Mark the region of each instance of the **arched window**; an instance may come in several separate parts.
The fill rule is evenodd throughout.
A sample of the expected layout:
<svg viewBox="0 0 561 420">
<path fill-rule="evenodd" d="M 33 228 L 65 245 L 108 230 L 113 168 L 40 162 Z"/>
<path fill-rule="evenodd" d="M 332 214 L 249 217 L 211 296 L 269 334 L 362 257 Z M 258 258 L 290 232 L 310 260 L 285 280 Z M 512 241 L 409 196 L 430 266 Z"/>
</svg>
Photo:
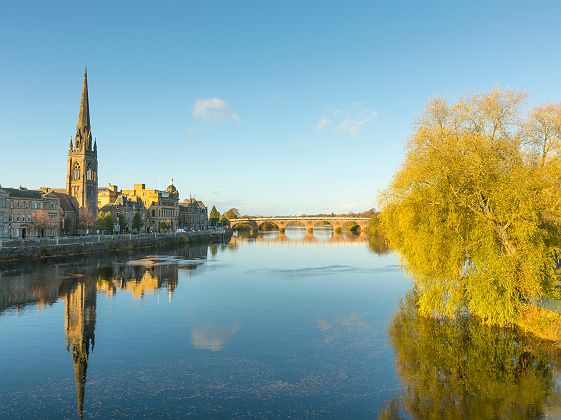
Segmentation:
<svg viewBox="0 0 561 420">
<path fill-rule="evenodd" d="M 77 163 L 74 167 L 73 174 L 73 179 L 76 180 L 80 179 L 80 167 Z"/>
<path fill-rule="evenodd" d="M 94 181 L 95 179 L 95 175 L 93 169 L 89 166 L 88 166 L 86 174 L 86 179 L 89 181 Z"/>
</svg>

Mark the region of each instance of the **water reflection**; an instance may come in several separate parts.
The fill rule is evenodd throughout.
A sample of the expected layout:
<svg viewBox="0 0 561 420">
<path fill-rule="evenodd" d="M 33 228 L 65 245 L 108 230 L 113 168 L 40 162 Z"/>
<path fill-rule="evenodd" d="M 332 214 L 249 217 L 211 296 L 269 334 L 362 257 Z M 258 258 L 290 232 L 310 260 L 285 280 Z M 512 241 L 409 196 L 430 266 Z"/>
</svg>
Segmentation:
<svg viewBox="0 0 561 420">
<path fill-rule="evenodd" d="M 417 313 L 413 298 L 408 296 L 391 323 L 389 333 L 395 353 L 396 367 L 404 386 L 404 394 L 399 404 L 411 417 L 419 419 L 436 418 L 519 419 L 548 417 L 561 418 L 560 361 L 561 352 L 549 345 L 527 337 L 514 330 L 488 327 L 473 320 L 464 319 L 453 323 L 420 317 Z M 380 418 L 396 418 L 398 402 L 392 401 L 380 414 Z"/>
<path fill-rule="evenodd" d="M 376 254 L 386 254 L 389 250 L 385 241 L 382 237 L 376 235 L 370 236 L 362 232 L 356 233 L 344 230 L 340 232 L 336 232 L 330 227 L 317 226 L 313 229 L 308 229 L 298 226 L 289 226 L 284 231 L 280 230 L 268 231 L 243 231 L 235 232 L 230 242 L 230 246 L 237 247 L 239 243 L 249 242 L 264 243 L 270 243 L 295 246 L 302 245 L 310 245 L 320 243 L 345 246 L 350 245 L 359 245 L 368 244 L 370 250 Z"/>
<path fill-rule="evenodd" d="M 154 294 L 160 289 L 166 288 L 170 302 L 178 281 L 178 270 L 194 270 L 206 260 L 208 247 L 203 245 L 180 249 L 178 255 L 147 256 L 140 258 L 130 257 L 128 261 L 117 260 L 113 261 L 104 256 L 94 264 L 87 260 L 79 264 L 64 264 L 36 267 L 26 266 L 13 270 L 2 272 L 0 279 L 0 317 L 5 312 L 13 310 L 18 312 L 34 305 L 40 311 L 60 300 L 64 301 L 64 321 L 66 344 L 66 349 L 72 356 L 77 409 L 79 417 L 83 418 L 85 390 L 90 353 L 94 351 L 95 339 L 97 293 L 103 293 L 110 297 L 116 296 L 117 290 L 130 293 L 134 299 L 140 299 L 146 294 Z M 224 332 L 216 331 L 199 332 L 197 341 L 200 345 L 207 339 L 207 347 L 214 351 L 219 350 L 224 343 L 240 326 L 236 326 L 234 330 Z"/>
<path fill-rule="evenodd" d="M 65 320 L 66 349 L 72 353 L 78 413 L 81 418 L 83 417 L 86 377 L 90 350 L 93 350 L 95 343 L 96 303 L 96 285 L 95 281 L 79 280 L 70 285 L 64 284 L 61 291 L 64 296 Z"/>
<path fill-rule="evenodd" d="M 191 340 L 194 347 L 198 349 L 209 350 L 215 352 L 221 350 L 229 339 L 239 330 L 240 326 L 239 321 L 230 327 L 226 327 L 219 325 L 205 325 L 193 330 L 191 336 Z"/>
</svg>

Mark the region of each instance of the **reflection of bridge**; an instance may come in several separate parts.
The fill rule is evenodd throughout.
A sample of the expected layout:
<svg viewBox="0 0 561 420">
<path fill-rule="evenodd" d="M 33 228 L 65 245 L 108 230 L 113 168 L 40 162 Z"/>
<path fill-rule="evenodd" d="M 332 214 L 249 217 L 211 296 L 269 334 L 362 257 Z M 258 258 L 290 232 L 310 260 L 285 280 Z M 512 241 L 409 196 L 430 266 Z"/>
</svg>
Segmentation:
<svg viewBox="0 0 561 420">
<path fill-rule="evenodd" d="M 367 229 L 370 219 L 362 217 L 346 217 L 328 216 L 324 217 L 318 216 L 314 216 L 308 217 L 302 216 L 274 217 L 255 217 L 231 219 L 229 222 L 230 229 L 243 224 L 251 226 L 253 230 L 259 230 L 263 224 L 272 224 L 277 226 L 280 230 L 284 230 L 287 226 L 303 226 L 307 228 L 312 228 L 319 225 L 329 225 L 334 228 L 341 228 L 350 227 L 358 225 L 363 232 Z"/>
<path fill-rule="evenodd" d="M 245 234 L 233 235 L 227 244 L 235 247 L 242 243 L 250 241 L 254 243 L 266 245 L 273 242 L 277 245 L 285 245 L 296 246 L 312 244 L 337 245 L 363 245 L 368 242 L 368 236 L 363 234 L 357 235 L 351 233 L 337 234 L 333 234 L 329 236 L 316 236 L 314 233 L 306 232 L 301 235 L 288 236 L 283 231 L 271 232 Z"/>
</svg>

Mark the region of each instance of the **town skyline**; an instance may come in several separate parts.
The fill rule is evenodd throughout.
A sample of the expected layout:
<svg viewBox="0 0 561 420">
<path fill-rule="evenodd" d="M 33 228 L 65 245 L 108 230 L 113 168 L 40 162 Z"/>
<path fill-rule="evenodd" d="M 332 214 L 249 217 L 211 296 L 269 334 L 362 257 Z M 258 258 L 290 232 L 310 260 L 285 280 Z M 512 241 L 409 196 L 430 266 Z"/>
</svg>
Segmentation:
<svg viewBox="0 0 561 420">
<path fill-rule="evenodd" d="M 100 146 L 100 187 L 112 182 L 126 189 L 139 181 L 163 189 L 173 177 L 179 190 L 225 210 L 234 206 L 247 214 L 266 215 L 362 211 L 376 206 L 377 192 L 386 187 L 403 158 L 403 146 L 428 98 L 435 96 L 454 97 L 499 86 L 531 92 L 530 104 L 558 100 L 561 87 L 557 72 L 561 59 L 552 53 L 560 42 L 554 19 L 561 10 L 556 2 L 542 2 L 545 7 L 499 2 L 444 7 L 406 2 L 381 9 L 374 3 L 357 1 L 350 7 L 332 2 L 267 8 L 256 3 L 203 5 L 168 3 L 163 6 L 140 3 L 133 8 L 120 4 L 96 8 L 68 3 L 38 5 L 30 10 L 19 4 L 7 4 L 0 19 L 0 40 L 6 64 L 0 71 L 0 136 L 3 147 L 27 145 L 27 152 L 13 155 L 0 168 L 0 183 L 4 186 L 36 188 L 44 184 L 61 188 L 64 163 L 64 151 L 74 130 L 77 107 L 75 96 L 80 87 L 83 65 L 88 62 L 93 127 Z M 76 31 L 75 16 L 87 16 L 88 21 L 102 23 Z M 473 21 L 478 23 L 476 31 L 470 30 Z M 26 20 L 26 28 L 17 23 Z"/>
</svg>

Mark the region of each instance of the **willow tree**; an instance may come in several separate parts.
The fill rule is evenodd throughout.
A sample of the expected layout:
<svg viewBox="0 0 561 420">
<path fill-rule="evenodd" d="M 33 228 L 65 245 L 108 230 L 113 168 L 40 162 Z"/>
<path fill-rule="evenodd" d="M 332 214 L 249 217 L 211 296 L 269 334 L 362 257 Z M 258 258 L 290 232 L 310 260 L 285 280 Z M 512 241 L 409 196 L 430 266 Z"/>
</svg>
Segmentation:
<svg viewBox="0 0 561 420">
<path fill-rule="evenodd" d="M 495 90 L 489 93 L 460 99 L 451 104 L 437 98 L 430 101 L 406 147 L 406 158 L 389 187 L 381 196 L 382 211 L 381 220 L 382 228 L 392 248 L 400 252 L 405 268 L 413 275 L 420 313 L 424 315 L 452 317 L 465 313 L 476 315 L 488 323 L 503 325 L 515 323 L 527 306 L 541 297 L 553 292 L 556 279 L 555 270 L 559 245 L 561 214 L 561 177 L 560 173 L 561 107 L 552 105 L 537 108 L 523 121 L 519 109 L 525 96 L 516 92 Z"/>
</svg>

